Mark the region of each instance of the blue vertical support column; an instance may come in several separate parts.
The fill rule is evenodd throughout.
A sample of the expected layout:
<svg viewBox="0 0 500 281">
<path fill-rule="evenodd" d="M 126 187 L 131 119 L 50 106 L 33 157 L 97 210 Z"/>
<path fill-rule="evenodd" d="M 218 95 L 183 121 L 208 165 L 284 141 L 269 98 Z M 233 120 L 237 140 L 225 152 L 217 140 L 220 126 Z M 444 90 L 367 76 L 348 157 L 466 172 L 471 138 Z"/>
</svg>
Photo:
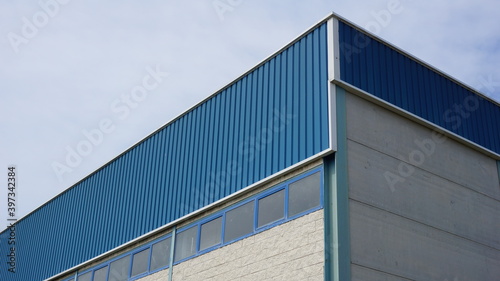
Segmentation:
<svg viewBox="0 0 500 281">
<path fill-rule="evenodd" d="M 497 167 L 498 171 L 499 185 L 500 183 L 500 160 L 497 160 Z"/>
<path fill-rule="evenodd" d="M 349 208 L 347 150 L 346 121 L 345 92 L 342 88 L 332 85 L 332 95 L 336 102 L 337 150 L 335 153 L 324 158 L 325 173 L 324 183 L 325 205 L 324 203 L 325 221 L 325 281 L 347 281 L 351 280 L 350 240 L 349 223 Z"/>
</svg>

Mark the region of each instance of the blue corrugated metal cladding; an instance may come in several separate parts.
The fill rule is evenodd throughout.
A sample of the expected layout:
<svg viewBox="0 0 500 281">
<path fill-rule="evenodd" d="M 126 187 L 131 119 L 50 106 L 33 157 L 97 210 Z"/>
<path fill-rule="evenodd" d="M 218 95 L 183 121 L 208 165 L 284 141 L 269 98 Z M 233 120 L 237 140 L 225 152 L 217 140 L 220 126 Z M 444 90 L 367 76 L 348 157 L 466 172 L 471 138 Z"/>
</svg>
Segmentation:
<svg viewBox="0 0 500 281">
<path fill-rule="evenodd" d="M 285 49 L 187 113 L 172 122 L 85 179 L 17 223 L 17 274 L 11 274 L 5 268 L 6 263 L 2 261 L 1 280 L 18 280 L 25 281 L 42 280 L 96 256 L 224 197 L 328 148 L 327 61 L 326 25 L 322 24 Z M 8 253 L 5 239 L 10 232 L 2 233 L 1 253 Z"/>
<path fill-rule="evenodd" d="M 363 33 L 344 22 L 339 22 L 340 60 L 340 75 L 342 80 L 395 105 L 455 133 L 500 155 L 500 107 L 492 102 L 474 93 L 470 90 L 407 56 Z"/>
</svg>

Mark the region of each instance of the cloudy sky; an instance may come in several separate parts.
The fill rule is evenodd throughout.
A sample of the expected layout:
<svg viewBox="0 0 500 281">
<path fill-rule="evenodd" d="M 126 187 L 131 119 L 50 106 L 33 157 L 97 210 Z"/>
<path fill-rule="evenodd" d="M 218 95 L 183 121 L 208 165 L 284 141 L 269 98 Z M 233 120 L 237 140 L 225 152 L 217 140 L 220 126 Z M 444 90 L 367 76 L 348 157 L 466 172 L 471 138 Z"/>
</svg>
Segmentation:
<svg viewBox="0 0 500 281">
<path fill-rule="evenodd" d="M 0 121 L 0 183 L 5 187 L 7 182 L 7 166 L 14 164 L 18 171 L 18 217 L 24 216 L 89 174 L 205 97 L 213 93 L 293 39 L 332 11 L 361 26 L 482 92 L 493 99 L 500 101 L 500 2 L 496 0 L 456 1 L 369 0 L 288 1 L 264 0 L 120 1 L 43 0 L 39 1 L 0 1 L 0 80 L 1 84 Z M 67 165 L 67 157 L 87 136 L 93 137 L 94 143 L 81 159 L 70 158 L 72 166 Z M 128 100 L 131 90 L 146 83 L 148 89 L 137 102 Z M 0 219 L 6 218 L 6 187 L 0 195 Z M 383 17 L 391 7 L 398 7 L 389 17 Z M 101 127 L 102 137 L 93 133 Z"/>
</svg>

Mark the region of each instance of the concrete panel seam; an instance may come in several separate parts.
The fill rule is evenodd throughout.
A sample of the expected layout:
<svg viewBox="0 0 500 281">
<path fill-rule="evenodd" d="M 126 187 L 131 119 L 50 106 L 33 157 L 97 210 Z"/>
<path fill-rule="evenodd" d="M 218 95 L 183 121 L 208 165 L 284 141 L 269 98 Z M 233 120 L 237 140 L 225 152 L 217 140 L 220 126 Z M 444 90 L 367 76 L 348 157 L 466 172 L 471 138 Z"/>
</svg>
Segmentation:
<svg viewBox="0 0 500 281">
<path fill-rule="evenodd" d="M 491 246 L 471 239 L 442 229 L 438 228 L 434 226 L 423 223 L 419 221 L 402 215 L 380 207 L 369 204 L 365 202 L 350 198 L 349 200 L 375 209 L 386 212 L 393 215 L 413 222 L 433 229 L 453 236 L 456 237 L 466 240 L 485 247 L 489 248 L 493 250 L 500 251 L 500 249 Z"/>
<path fill-rule="evenodd" d="M 458 182 L 442 176 L 433 172 L 432 170 L 426 169 L 420 166 L 416 166 L 412 165 L 409 161 L 406 161 L 403 159 L 398 158 L 392 155 L 390 155 L 380 150 L 373 147 L 367 145 L 356 140 L 351 139 L 347 139 L 350 141 L 359 145 L 363 146 L 367 148 L 375 151 L 381 154 L 383 154 L 398 161 L 399 161 L 409 164 L 407 165 L 411 165 L 417 169 L 424 171 L 435 176 L 443 179 L 452 183 L 463 187 L 476 193 L 496 201 L 500 203 L 500 200 L 489 195 L 479 191 L 475 189 L 472 189 L 467 186 L 465 186 L 461 183 Z M 500 176 L 500 165 L 499 167 L 499 178 Z"/>
</svg>

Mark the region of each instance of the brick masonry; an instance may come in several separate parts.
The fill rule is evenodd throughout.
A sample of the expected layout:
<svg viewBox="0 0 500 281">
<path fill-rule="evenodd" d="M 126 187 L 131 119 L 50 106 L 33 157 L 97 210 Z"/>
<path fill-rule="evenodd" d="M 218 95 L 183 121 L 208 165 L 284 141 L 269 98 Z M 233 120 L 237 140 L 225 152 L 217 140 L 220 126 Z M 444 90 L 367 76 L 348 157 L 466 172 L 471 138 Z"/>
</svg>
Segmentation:
<svg viewBox="0 0 500 281">
<path fill-rule="evenodd" d="M 206 281 L 245 280 L 259 281 L 274 280 L 285 280 L 289 281 L 298 280 L 305 280 L 316 281 L 323 280 L 324 252 L 324 232 L 323 209 L 270 229 L 176 265 L 173 269 L 173 281 L 179 281 L 202 280 Z M 168 269 L 167 269 L 140 279 L 142 281 L 151 281 L 168 280 Z"/>
</svg>

